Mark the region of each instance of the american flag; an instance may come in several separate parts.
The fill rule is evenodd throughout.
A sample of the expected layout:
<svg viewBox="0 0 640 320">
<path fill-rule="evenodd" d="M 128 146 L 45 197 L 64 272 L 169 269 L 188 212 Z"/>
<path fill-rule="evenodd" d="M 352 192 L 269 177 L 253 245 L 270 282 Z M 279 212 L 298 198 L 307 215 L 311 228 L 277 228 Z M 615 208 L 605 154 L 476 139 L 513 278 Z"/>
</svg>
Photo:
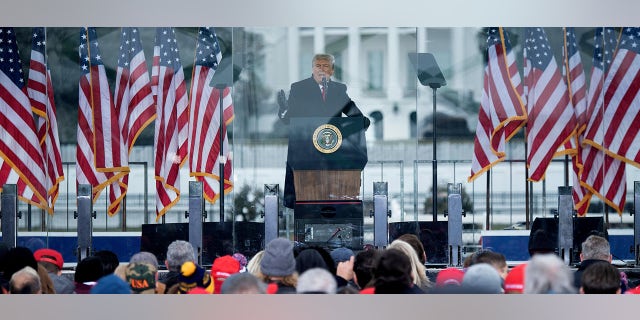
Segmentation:
<svg viewBox="0 0 640 320">
<path fill-rule="evenodd" d="M 640 40 L 640 28 L 629 28 L 623 28 L 620 38 L 619 45 L 610 69 L 605 79 L 604 90 L 604 113 L 603 117 L 604 130 L 590 130 L 587 138 L 593 141 L 603 141 L 602 147 L 612 156 L 640 168 Z M 603 139 L 596 136 L 604 133 Z"/>
<path fill-rule="evenodd" d="M 59 191 L 59 183 L 64 180 L 64 175 L 60 151 L 60 146 L 58 134 L 56 107 L 54 101 L 54 94 L 51 79 L 50 72 L 47 68 L 46 57 L 46 45 L 45 28 L 40 27 L 33 28 L 32 37 L 32 45 L 30 65 L 27 87 L 28 94 L 31 104 L 33 112 L 38 115 L 37 122 L 37 134 L 42 150 L 44 158 L 44 165 L 46 179 L 45 184 L 47 190 L 49 213 L 53 215 L 53 210 Z"/>
<path fill-rule="evenodd" d="M 123 144 L 116 111 L 111 96 L 104 65 L 100 54 L 99 45 L 95 28 L 80 28 L 79 61 L 82 72 L 79 83 L 79 101 L 76 162 L 77 184 L 90 184 L 93 189 L 94 202 L 102 190 L 107 186 L 120 180 L 129 171 L 125 148 Z M 114 199 L 110 196 L 108 208 L 108 213 L 112 214 L 118 210 L 121 198 Z"/>
<path fill-rule="evenodd" d="M 180 60 L 176 37 L 174 28 L 168 27 L 157 28 L 155 41 L 151 84 L 157 106 L 157 117 L 155 127 L 155 174 L 157 195 L 156 200 L 156 221 L 178 202 L 180 195 L 180 175 L 179 170 L 187 159 L 188 129 L 188 99 L 183 69 Z"/>
<path fill-rule="evenodd" d="M 224 181 L 224 193 L 229 192 L 232 188 L 231 176 L 232 169 L 226 129 L 233 119 L 234 115 L 233 106 L 229 87 L 223 89 L 223 119 L 222 123 L 223 157 L 219 157 L 220 151 L 220 91 L 210 86 L 211 81 L 222 58 L 221 52 L 214 29 L 201 27 L 199 31 L 198 40 L 196 47 L 195 69 L 193 74 L 191 96 L 189 125 L 190 129 L 189 144 L 190 166 L 191 176 L 195 176 L 197 180 L 203 182 L 203 191 L 205 199 L 212 203 L 220 197 L 220 162 L 224 165 L 223 177 Z"/>
<path fill-rule="evenodd" d="M 138 28 L 128 27 L 121 29 L 121 40 L 119 52 L 114 95 L 116 112 L 119 116 L 119 124 L 121 131 L 123 144 L 127 151 L 127 158 L 138 136 L 156 117 L 156 109 L 151 89 L 150 79 L 139 33 Z M 110 195 L 118 199 L 125 196 L 128 184 L 128 173 L 122 180 L 110 185 Z"/>
<path fill-rule="evenodd" d="M 45 180 L 43 165 L 42 150 L 35 130 L 35 126 L 26 87 L 15 34 L 13 28 L 0 28 L 0 189 L 5 184 L 17 184 L 18 194 L 21 198 L 43 209 L 47 208 Z"/>
<path fill-rule="evenodd" d="M 527 125 L 527 141 L 528 145 L 527 164 L 530 170 L 529 180 L 536 181 L 544 180 L 544 174 L 554 155 L 558 155 L 558 150 L 575 134 L 576 124 L 575 116 L 567 88 L 552 52 L 544 28 L 525 28 L 526 36 L 524 50 L 525 61 L 524 78 L 527 95 L 528 120 Z"/>
<path fill-rule="evenodd" d="M 502 28 L 489 28 L 487 42 L 488 61 L 484 73 L 484 89 L 482 93 L 480 110 L 474 145 L 474 152 L 470 176 L 468 180 L 470 182 L 499 162 L 505 158 L 505 144 L 525 123 L 527 118 L 524 104 L 522 100 L 523 89 L 521 80 L 515 60 L 515 55 L 512 51 L 507 35 Z"/>
<path fill-rule="evenodd" d="M 580 177 L 583 167 L 581 159 L 581 144 L 582 138 L 580 129 L 586 127 L 587 116 L 586 111 L 587 102 L 586 97 L 586 77 L 576 39 L 574 28 L 564 28 L 563 69 L 566 83 L 569 90 L 571 102 L 573 106 L 577 124 L 577 131 L 573 138 L 564 146 L 568 150 L 574 150 L 572 161 L 573 172 L 571 173 L 573 184 L 573 196 L 575 207 L 579 215 L 584 215 L 586 212 L 584 202 L 586 191 L 580 184 Z"/>
<path fill-rule="evenodd" d="M 618 41 L 618 36 L 614 28 L 607 27 L 596 29 L 594 39 L 594 47 L 593 65 L 587 101 L 587 113 L 590 117 L 585 130 L 585 135 L 582 145 L 582 158 L 584 167 L 581 176 L 581 185 L 589 191 L 585 196 L 585 203 L 587 207 L 593 193 L 611 206 L 621 215 L 626 195 L 626 167 L 625 163 L 608 155 L 597 147 L 602 145 L 603 140 L 593 141 L 594 138 L 603 139 L 602 124 L 605 107 L 605 97 L 603 93 L 605 89 L 605 79 L 607 79 Z M 580 210 L 586 212 L 588 207 Z"/>
</svg>

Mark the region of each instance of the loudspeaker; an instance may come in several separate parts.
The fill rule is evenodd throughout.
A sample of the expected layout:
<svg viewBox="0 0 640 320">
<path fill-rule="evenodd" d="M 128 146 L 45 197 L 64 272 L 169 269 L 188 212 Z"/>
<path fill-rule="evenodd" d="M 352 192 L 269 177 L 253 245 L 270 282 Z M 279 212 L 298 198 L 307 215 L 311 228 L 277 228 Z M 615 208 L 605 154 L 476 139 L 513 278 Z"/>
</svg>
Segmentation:
<svg viewBox="0 0 640 320">
<path fill-rule="evenodd" d="M 605 237 L 608 241 L 608 233 L 604 228 L 604 221 L 602 217 L 573 217 L 573 250 L 572 261 L 579 262 L 579 255 L 581 251 L 581 245 L 588 236 L 593 235 L 599 235 Z M 538 230 L 540 229 L 544 230 L 555 245 L 555 250 L 557 253 L 558 219 L 554 218 L 536 218 L 532 225 L 530 235 L 532 235 Z M 529 241 L 530 248 L 531 246 L 533 238 L 530 236 Z"/>
<path fill-rule="evenodd" d="M 240 252 L 249 258 L 264 248 L 264 224 L 256 222 L 203 222 L 202 261 L 204 265 L 211 265 L 217 257 L 225 255 L 231 255 L 236 252 Z M 163 263 L 166 258 L 166 252 L 169 245 L 176 240 L 181 240 L 188 241 L 189 233 L 189 228 L 188 223 L 168 223 L 166 224 L 142 224 L 142 232 L 140 250 L 153 253 L 157 258 L 159 263 Z M 233 235 L 234 231 L 234 223 L 235 225 L 235 245 Z"/>
<path fill-rule="evenodd" d="M 581 252 L 581 244 L 591 235 L 597 235 L 603 237 L 608 240 L 608 232 L 604 228 L 604 221 L 603 217 L 577 217 L 572 221 L 574 222 L 573 231 L 573 254 L 573 261 L 580 262 L 579 255 Z"/>
<path fill-rule="evenodd" d="M 181 240 L 188 241 L 189 235 L 189 228 L 188 223 L 167 223 L 165 224 L 143 224 L 140 243 L 140 250 L 152 253 L 157 257 L 159 264 L 163 264 L 166 259 L 166 254 L 169 244 L 176 240 Z"/>
<path fill-rule="evenodd" d="M 427 262 L 430 264 L 448 264 L 448 221 L 441 221 L 429 222 L 421 221 L 419 222 L 399 222 L 389 223 L 389 243 L 404 234 L 415 234 L 421 241 L 427 255 Z"/>
</svg>

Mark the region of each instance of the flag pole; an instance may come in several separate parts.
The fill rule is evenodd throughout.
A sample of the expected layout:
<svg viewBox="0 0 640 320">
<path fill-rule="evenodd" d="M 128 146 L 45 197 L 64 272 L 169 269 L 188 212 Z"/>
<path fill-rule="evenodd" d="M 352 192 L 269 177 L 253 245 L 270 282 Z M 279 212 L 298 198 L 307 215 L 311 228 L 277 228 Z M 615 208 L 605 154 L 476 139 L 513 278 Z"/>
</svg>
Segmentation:
<svg viewBox="0 0 640 320">
<path fill-rule="evenodd" d="M 490 181 L 491 169 L 488 169 L 486 175 L 486 215 L 485 230 L 491 230 L 490 221 L 490 216 L 491 212 L 490 207 L 491 209 L 490 202 Z"/>
<path fill-rule="evenodd" d="M 569 186 L 569 159 L 568 155 L 565 155 L 564 162 L 564 186 L 567 187 Z"/>
<path fill-rule="evenodd" d="M 223 145 L 224 139 L 223 135 L 224 133 L 223 126 L 226 126 L 224 119 L 223 111 L 224 107 L 223 102 L 223 96 L 224 90 L 228 85 L 224 83 L 220 83 L 215 86 L 219 93 L 219 121 L 220 121 L 218 130 L 219 130 L 218 136 L 219 138 L 219 156 L 218 154 L 219 163 L 219 221 L 224 223 L 224 198 L 225 184 L 224 179 L 225 177 L 224 172 L 224 168 L 226 161 L 224 157 L 224 143 Z"/>
<path fill-rule="evenodd" d="M 525 159 L 524 163 L 525 169 L 525 216 L 526 214 L 525 221 L 526 230 L 530 230 L 530 208 L 529 204 L 530 198 L 530 190 L 529 186 L 530 184 L 528 180 L 529 176 L 529 172 L 527 164 L 528 146 L 527 140 L 526 123 L 525 126 L 524 142 L 525 152 Z"/>
</svg>

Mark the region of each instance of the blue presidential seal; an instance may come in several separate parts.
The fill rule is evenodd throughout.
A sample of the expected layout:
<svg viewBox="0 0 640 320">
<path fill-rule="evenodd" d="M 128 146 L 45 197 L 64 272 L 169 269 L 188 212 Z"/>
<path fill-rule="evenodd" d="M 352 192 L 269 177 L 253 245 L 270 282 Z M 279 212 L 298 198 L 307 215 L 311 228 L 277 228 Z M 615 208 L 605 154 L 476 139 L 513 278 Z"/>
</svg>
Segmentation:
<svg viewBox="0 0 640 320">
<path fill-rule="evenodd" d="M 325 124 L 320 126 L 314 131 L 313 136 L 313 144 L 317 150 L 323 153 L 332 153 L 336 151 L 341 145 L 342 141 L 342 135 L 340 131 L 336 126 L 329 124 Z"/>
</svg>

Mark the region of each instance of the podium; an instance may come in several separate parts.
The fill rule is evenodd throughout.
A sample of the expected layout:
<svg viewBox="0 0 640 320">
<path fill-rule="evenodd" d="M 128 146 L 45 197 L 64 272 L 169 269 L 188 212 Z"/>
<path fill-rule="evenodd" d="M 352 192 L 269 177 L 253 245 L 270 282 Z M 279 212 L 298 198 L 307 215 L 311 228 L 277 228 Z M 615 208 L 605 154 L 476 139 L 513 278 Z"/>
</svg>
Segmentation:
<svg viewBox="0 0 640 320">
<path fill-rule="evenodd" d="M 364 131 L 364 117 L 334 117 L 332 118 L 292 118 L 289 127 L 289 147 L 287 161 L 293 171 L 296 200 L 294 209 L 295 231 L 295 240 L 302 243 L 329 248 L 346 247 L 357 250 L 362 249 L 363 221 L 363 211 L 362 202 L 359 198 L 361 185 L 361 172 L 368 161 Z"/>
</svg>

